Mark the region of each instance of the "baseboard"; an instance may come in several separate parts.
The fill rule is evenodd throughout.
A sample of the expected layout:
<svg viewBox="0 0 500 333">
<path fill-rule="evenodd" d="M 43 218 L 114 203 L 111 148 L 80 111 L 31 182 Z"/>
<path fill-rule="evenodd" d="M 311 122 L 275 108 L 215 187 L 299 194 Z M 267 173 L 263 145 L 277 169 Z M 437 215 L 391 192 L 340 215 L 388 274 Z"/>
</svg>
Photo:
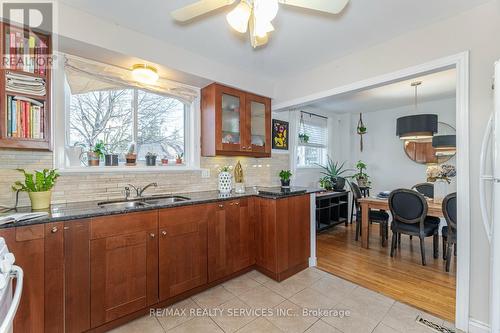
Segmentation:
<svg viewBox="0 0 500 333">
<path fill-rule="evenodd" d="M 315 257 L 310 257 L 309 260 L 309 267 L 313 267 L 317 266 L 317 258 Z"/>
<path fill-rule="evenodd" d="M 468 332 L 471 333 L 488 333 L 492 330 L 490 330 L 490 326 L 488 324 L 478 321 L 474 319 L 469 319 L 469 328 Z"/>
</svg>

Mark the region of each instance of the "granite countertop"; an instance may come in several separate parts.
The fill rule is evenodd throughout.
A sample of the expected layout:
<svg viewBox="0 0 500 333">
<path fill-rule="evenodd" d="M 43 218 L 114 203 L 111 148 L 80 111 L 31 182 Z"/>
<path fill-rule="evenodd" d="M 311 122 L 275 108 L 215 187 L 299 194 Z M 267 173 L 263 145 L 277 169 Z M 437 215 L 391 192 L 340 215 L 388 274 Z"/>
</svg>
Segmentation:
<svg viewBox="0 0 500 333">
<path fill-rule="evenodd" d="M 102 216 L 152 210 L 166 208 L 208 203 L 223 201 L 254 196 L 270 199 L 278 199 L 286 197 L 320 192 L 321 189 L 308 188 L 302 187 L 292 187 L 288 189 L 282 189 L 279 187 L 257 187 L 253 188 L 247 188 L 245 193 L 240 194 L 232 192 L 231 194 L 221 194 L 216 191 L 193 192 L 179 193 L 170 193 L 165 195 L 181 196 L 189 198 L 191 200 L 168 203 L 160 199 L 148 202 L 146 206 L 130 208 L 104 207 L 97 205 L 103 200 L 97 201 L 92 201 L 78 202 L 63 204 L 56 204 L 47 209 L 48 215 L 40 218 L 0 225 L 0 228 L 7 228 L 30 225 L 54 222 L 67 221 Z M 17 213 L 31 212 L 31 207 L 20 207 L 15 211 L 11 211 L 0 215 L 1 216 Z M 131 202 L 136 199 L 130 199 Z M 159 194 L 154 195 L 159 197 Z"/>
</svg>

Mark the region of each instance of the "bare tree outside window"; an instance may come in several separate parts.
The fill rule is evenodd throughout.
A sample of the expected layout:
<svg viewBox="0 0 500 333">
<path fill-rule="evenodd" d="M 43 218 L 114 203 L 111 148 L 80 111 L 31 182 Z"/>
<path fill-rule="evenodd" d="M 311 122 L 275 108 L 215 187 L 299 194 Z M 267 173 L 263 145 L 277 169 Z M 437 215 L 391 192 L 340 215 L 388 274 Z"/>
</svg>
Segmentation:
<svg viewBox="0 0 500 333">
<path fill-rule="evenodd" d="M 137 142 L 139 159 L 143 159 L 147 152 L 155 153 L 161 157 L 166 156 L 172 160 L 177 155 L 184 154 L 185 146 L 185 113 L 184 104 L 177 99 L 133 89 L 118 89 L 112 90 L 97 91 L 72 95 L 70 105 L 70 125 L 69 140 L 70 145 L 81 144 L 87 149 L 93 146 L 99 141 L 103 141 L 110 152 L 121 154 L 125 153 L 128 146 L 132 141 Z M 137 97 L 137 102 L 133 99 Z"/>
</svg>

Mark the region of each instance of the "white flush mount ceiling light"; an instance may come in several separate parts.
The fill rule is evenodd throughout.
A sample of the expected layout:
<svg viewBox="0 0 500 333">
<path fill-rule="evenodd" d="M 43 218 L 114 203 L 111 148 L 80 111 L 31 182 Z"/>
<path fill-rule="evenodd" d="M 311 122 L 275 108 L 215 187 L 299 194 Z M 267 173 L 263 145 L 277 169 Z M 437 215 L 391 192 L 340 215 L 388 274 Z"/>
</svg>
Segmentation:
<svg viewBox="0 0 500 333">
<path fill-rule="evenodd" d="M 154 84 L 159 78 L 159 76 L 155 67 L 145 64 L 135 64 L 132 68 L 132 75 L 135 80 L 141 83 L 146 84 Z"/>
<path fill-rule="evenodd" d="M 345 7 L 350 0 L 239 0 L 238 5 L 229 12 L 226 16 L 227 21 L 232 28 L 240 33 L 245 33 L 250 30 L 251 45 L 255 48 L 266 44 L 268 40 L 268 33 L 274 31 L 272 21 L 277 15 L 280 4 L 304 8 L 331 14 L 339 14 Z M 238 0 L 201 0 L 192 4 L 174 11 L 171 14 L 176 21 L 185 22 L 220 8 L 234 4 Z"/>
</svg>

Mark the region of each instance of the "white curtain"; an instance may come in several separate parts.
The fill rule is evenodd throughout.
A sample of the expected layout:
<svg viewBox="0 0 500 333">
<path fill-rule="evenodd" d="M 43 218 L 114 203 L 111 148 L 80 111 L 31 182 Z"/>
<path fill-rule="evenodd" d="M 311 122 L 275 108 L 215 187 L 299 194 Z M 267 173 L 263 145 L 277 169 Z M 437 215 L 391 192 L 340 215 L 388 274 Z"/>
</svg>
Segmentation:
<svg viewBox="0 0 500 333">
<path fill-rule="evenodd" d="M 154 93 L 176 98 L 186 103 L 191 104 L 199 95 L 199 88 L 160 78 L 155 84 L 150 85 L 139 83 L 133 79 L 131 70 L 90 60 L 75 56 L 66 54 L 65 57 L 65 74 L 72 94 L 78 94 L 95 91 L 110 89 L 134 87 Z"/>
</svg>

